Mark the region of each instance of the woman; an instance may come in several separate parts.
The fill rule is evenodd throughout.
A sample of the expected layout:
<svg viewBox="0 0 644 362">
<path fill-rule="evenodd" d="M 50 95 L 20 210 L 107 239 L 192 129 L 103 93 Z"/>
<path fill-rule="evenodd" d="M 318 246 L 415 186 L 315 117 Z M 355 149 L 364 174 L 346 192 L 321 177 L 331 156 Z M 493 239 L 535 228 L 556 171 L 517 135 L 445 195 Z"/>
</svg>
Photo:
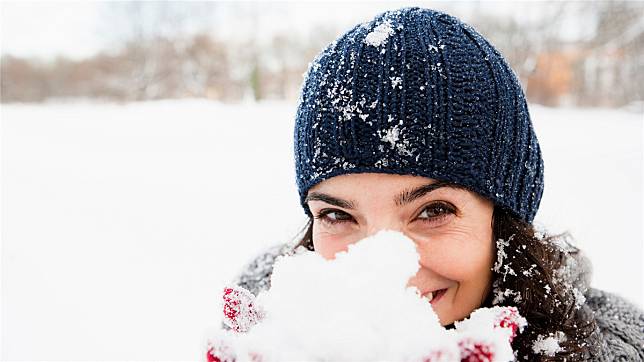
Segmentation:
<svg viewBox="0 0 644 362">
<path fill-rule="evenodd" d="M 294 138 L 297 184 L 303 209 L 310 218 L 298 242 L 270 249 L 251 262 L 235 282 L 256 294 L 269 287 L 272 264 L 277 255 L 288 253 L 301 245 L 330 259 L 349 245 L 382 229 L 399 230 L 416 242 L 422 266 L 409 283 L 430 298 L 442 324 L 449 327 L 455 321 L 465 318 L 476 308 L 499 304 L 516 306 L 530 325 L 512 343 L 519 359 L 549 361 L 615 360 L 644 361 L 644 313 L 613 294 L 589 288 L 589 266 L 577 249 L 569 245 L 566 235 L 544 236 L 531 225 L 543 194 L 543 162 L 522 89 L 513 71 L 495 48 L 471 27 L 446 14 L 416 7 L 386 12 L 348 31 L 324 49 L 311 64 L 306 74 L 298 106 Z M 559 347 L 547 348 L 547 340 L 558 342 Z"/>
</svg>

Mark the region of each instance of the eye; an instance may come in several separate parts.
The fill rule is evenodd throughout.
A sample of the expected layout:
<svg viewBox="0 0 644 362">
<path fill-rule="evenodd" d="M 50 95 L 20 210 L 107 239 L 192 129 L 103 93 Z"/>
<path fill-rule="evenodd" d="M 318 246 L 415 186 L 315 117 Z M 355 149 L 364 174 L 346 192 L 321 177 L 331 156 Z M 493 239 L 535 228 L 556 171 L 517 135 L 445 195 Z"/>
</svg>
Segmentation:
<svg viewBox="0 0 644 362">
<path fill-rule="evenodd" d="M 345 212 L 339 210 L 331 209 L 322 209 L 314 218 L 322 221 L 323 222 L 332 225 L 347 222 L 353 219 L 351 216 Z"/>
<path fill-rule="evenodd" d="M 433 224 L 437 223 L 444 220 L 452 214 L 456 214 L 456 209 L 451 205 L 444 202 L 436 202 L 431 204 L 424 208 L 422 212 L 418 215 L 418 219 L 419 219 L 426 223 Z"/>
</svg>

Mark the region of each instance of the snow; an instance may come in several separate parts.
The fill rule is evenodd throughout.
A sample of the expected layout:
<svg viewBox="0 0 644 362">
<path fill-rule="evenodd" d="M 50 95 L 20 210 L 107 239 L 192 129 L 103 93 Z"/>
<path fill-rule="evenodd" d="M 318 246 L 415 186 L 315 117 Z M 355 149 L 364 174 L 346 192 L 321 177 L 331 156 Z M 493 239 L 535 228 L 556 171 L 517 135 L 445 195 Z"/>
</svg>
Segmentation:
<svg viewBox="0 0 644 362">
<path fill-rule="evenodd" d="M 419 269 L 419 256 L 414 242 L 399 231 L 383 230 L 374 235 L 350 245 L 347 251 L 337 253 L 334 260 L 327 260 L 315 252 L 301 250 L 297 255 L 279 257 L 275 263 L 271 281 L 271 290 L 260 293 L 256 300 L 239 303 L 242 307 L 250 304 L 264 316 L 263 320 L 244 333 L 226 331 L 212 336 L 212 346 L 228 347 L 240 360 L 252 354 L 260 355 L 262 361 L 337 361 L 341 360 L 362 361 L 388 360 L 405 361 L 421 361 L 425 357 L 439 355 L 443 356 L 431 362 L 460 360 L 460 345 L 466 342 L 471 349 L 484 342 L 494 356 L 494 361 L 510 361 L 514 356 L 508 340 L 512 329 L 496 327 L 504 315 L 502 307 L 478 309 L 468 319 L 456 324 L 456 330 L 449 330 L 442 327 L 428 300 L 421 296 L 416 287 L 406 287 L 408 281 Z M 525 319 L 518 318 L 518 328 L 522 330 L 526 324 Z"/>
<path fill-rule="evenodd" d="M 539 335 L 533 344 L 532 349 L 536 354 L 542 354 L 546 356 L 554 356 L 558 352 L 564 349 L 558 344 L 566 339 L 564 332 L 557 332 L 557 334 L 553 336 L 551 335 L 546 337 Z"/>
<path fill-rule="evenodd" d="M 535 222 L 551 233 L 570 231 L 574 244 L 583 250 L 593 264 L 592 286 L 617 293 L 640 306 L 644 306 L 644 279 L 643 258 L 644 254 L 642 200 L 642 169 L 643 162 L 642 143 L 644 114 L 640 113 L 603 109 L 548 108 L 530 104 L 530 110 L 543 153 L 545 168 L 545 186 L 543 198 Z"/>
<path fill-rule="evenodd" d="M 365 37 L 364 42 L 369 45 L 376 47 L 380 47 L 382 45 L 386 43 L 390 35 L 394 33 L 390 19 L 385 21 L 377 26 Z"/>
<path fill-rule="evenodd" d="M 581 270 L 579 266 L 576 258 L 567 258 L 565 264 L 554 272 L 553 279 L 556 283 L 564 285 L 565 289 L 570 291 L 575 299 L 575 308 L 580 309 L 586 301 L 584 294 L 574 285 L 574 281 L 580 278 L 579 274 Z M 565 248 L 570 247 L 566 244 L 560 245 Z"/>
<path fill-rule="evenodd" d="M 230 105 L 198 100 L 141 102 L 125 105 L 82 103 L 2 106 L 3 197 L 2 202 L 2 360 L 202 360 L 201 341 L 203 331 L 221 316 L 217 305 L 221 290 L 253 255 L 270 245 L 291 241 L 306 221 L 296 192 L 292 148 L 294 104 L 282 102 Z M 620 294 L 642 306 L 642 114 L 603 109 L 555 109 L 529 105 L 544 156 L 545 168 L 545 192 L 536 220 L 545 230 L 556 232 L 568 230 L 593 263 L 593 286 Z"/>
<path fill-rule="evenodd" d="M 500 290 L 497 286 L 493 289 L 494 293 L 493 304 L 497 305 L 503 303 L 509 297 L 513 297 L 513 301 L 518 304 L 521 300 L 521 296 L 519 292 L 509 289 Z"/>
<path fill-rule="evenodd" d="M 402 89 L 402 78 L 400 77 L 390 77 L 392 89 L 394 89 L 397 87 L 400 89 Z"/>
<path fill-rule="evenodd" d="M 420 297 L 415 287 L 405 288 L 407 281 L 418 271 L 418 256 L 413 242 L 400 233 L 382 230 L 378 235 L 351 245 L 348 252 L 339 253 L 334 260 L 328 261 L 316 253 L 309 252 L 286 258 L 279 258 L 274 267 L 270 292 L 260 294 L 257 300 L 266 310 L 267 318 L 240 341 L 247 343 L 270 360 L 372 360 L 379 359 L 392 360 L 409 353 L 422 354 L 430 343 L 441 345 L 445 341 L 434 339 L 430 340 L 422 336 L 437 335 L 437 330 L 442 328 L 429 303 Z"/>
<path fill-rule="evenodd" d="M 516 272 L 511 267 L 512 262 L 504 263 L 504 261 L 508 256 L 505 250 L 505 248 L 510 246 L 510 243 L 514 236 L 515 235 L 511 235 L 507 241 L 500 239 L 496 239 L 497 251 L 497 258 L 492 268 L 492 270 L 498 273 L 503 272 L 503 281 L 505 281 L 508 274 L 516 276 Z M 500 270 L 503 269 L 503 271 Z"/>
<path fill-rule="evenodd" d="M 497 258 L 494 265 L 493 266 L 493 271 L 500 273 L 501 271 L 501 266 L 505 264 L 503 264 L 505 258 L 507 258 L 507 253 L 506 253 L 504 248 L 509 247 L 511 239 L 515 236 L 513 235 L 511 236 L 510 236 L 509 240 L 506 241 L 500 238 L 496 240 L 497 250 Z"/>
<path fill-rule="evenodd" d="M 394 125 L 394 126 L 387 129 L 383 132 L 378 133 L 382 133 L 381 140 L 383 142 L 391 143 L 390 144 L 392 149 L 396 146 L 397 141 L 398 141 L 400 136 L 400 132 L 399 125 Z"/>
<path fill-rule="evenodd" d="M 575 309 L 579 309 L 583 306 L 586 301 L 586 298 L 584 294 L 577 288 L 572 288 L 572 291 L 574 295 L 575 299 Z"/>
<path fill-rule="evenodd" d="M 405 138 L 406 128 L 402 126 L 404 120 L 399 120 L 397 124 L 386 129 L 379 129 L 373 134 L 377 134 L 381 142 L 385 143 L 389 143 L 390 149 L 396 149 L 397 152 L 402 155 L 412 155 L 412 153 L 409 149 L 410 145 L 409 140 Z M 377 161 L 376 166 L 382 165 L 386 166 L 388 161 L 385 159 Z M 388 115 L 387 123 L 391 123 L 396 120 L 390 115 Z M 384 151 L 383 145 L 379 146 L 380 151 Z"/>
</svg>

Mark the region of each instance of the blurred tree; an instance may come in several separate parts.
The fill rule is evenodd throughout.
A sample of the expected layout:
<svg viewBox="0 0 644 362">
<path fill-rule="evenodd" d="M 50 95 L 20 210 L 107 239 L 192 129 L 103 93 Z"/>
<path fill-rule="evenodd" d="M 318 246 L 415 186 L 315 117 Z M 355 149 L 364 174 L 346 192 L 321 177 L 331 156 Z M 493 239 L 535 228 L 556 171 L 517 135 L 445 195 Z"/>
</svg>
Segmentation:
<svg viewBox="0 0 644 362">
<path fill-rule="evenodd" d="M 585 12 L 593 15 L 597 18 L 596 34 L 581 45 L 586 51 L 581 61 L 583 70 L 579 75 L 579 82 L 573 91 L 579 95 L 579 104 L 586 105 L 621 106 L 633 101 L 644 101 L 644 2 L 601 1 L 585 4 Z"/>
<path fill-rule="evenodd" d="M 290 12 L 292 5 L 280 3 L 166 2 L 113 2 L 103 4 L 102 32 L 112 45 L 109 50 L 83 60 L 71 60 L 60 57 L 49 63 L 2 56 L 1 102 L 38 101 L 58 97 L 92 97 L 126 101 L 164 98 L 203 97 L 227 101 L 297 98 L 307 65 L 315 55 L 345 29 L 340 29 L 338 23 L 317 21 L 301 32 L 277 26 Z M 528 2 L 494 4 L 476 3 L 459 6 L 443 3 L 443 10 L 465 19 L 489 39 L 504 55 L 521 80 L 530 102 L 554 106 L 562 104 L 579 105 L 620 106 L 643 101 L 644 93 L 644 2 L 602 1 L 598 2 Z M 501 5 L 513 11 L 502 15 L 492 10 Z"/>
<path fill-rule="evenodd" d="M 185 3 L 152 1 L 148 2 L 116 2 L 106 4 L 107 10 L 106 26 L 112 28 L 118 24 L 118 30 L 114 32 L 105 32 L 119 44 L 124 44 L 123 53 L 129 55 L 125 58 L 129 72 L 127 89 L 130 93 L 127 98 L 136 100 L 162 98 L 179 94 L 188 95 L 191 91 L 185 90 L 167 91 L 169 84 L 181 87 L 183 82 L 172 79 L 178 69 L 181 75 L 190 68 L 190 64 L 184 66 L 185 53 L 190 47 L 193 35 L 208 28 L 214 20 L 213 13 L 217 4 L 210 2 L 199 2 Z M 195 91 L 195 79 L 206 80 L 207 76 L 201 75 L 194 77 L 194 68 L 190 86 Z M 202 90 L 207 88 L 206 84 L 198 85 Z"/>
<path fill-rule="evenodd" d="M 39 102 L 45 100 L 52 92 L 47 72 L 43 69 L 42 65 L 36 64 L 34 62 L 10 56 L 3 56 L 0 65 L 1 72 L 0 81 L 1 98 L 3 102 Z"/>
</svg>

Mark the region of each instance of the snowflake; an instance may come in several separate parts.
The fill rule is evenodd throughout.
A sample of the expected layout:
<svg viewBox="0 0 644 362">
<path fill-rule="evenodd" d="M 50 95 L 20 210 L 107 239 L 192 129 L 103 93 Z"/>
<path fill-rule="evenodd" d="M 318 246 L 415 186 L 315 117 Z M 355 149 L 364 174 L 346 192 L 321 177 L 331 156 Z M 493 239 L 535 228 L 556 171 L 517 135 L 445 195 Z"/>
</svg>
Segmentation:
<svg viewBox="0 0 644 362">
<path fill-rule="evenodd" d="M 394 31 L 389 20 L 386 21 L 379 25 L 372 31 L 367 35 L 364 41 L 366 44 L 378 47 L 381 45 L 386 44 L 388 37 L 394 33 Z"/>
<path fill-rule="evenodd" d="M 390 77 L 391 81 L 391 83 L 392 89 L 397 87 L 400 89 L 402 89 L 402 78 L 400 77 Z"/>
</svg>

